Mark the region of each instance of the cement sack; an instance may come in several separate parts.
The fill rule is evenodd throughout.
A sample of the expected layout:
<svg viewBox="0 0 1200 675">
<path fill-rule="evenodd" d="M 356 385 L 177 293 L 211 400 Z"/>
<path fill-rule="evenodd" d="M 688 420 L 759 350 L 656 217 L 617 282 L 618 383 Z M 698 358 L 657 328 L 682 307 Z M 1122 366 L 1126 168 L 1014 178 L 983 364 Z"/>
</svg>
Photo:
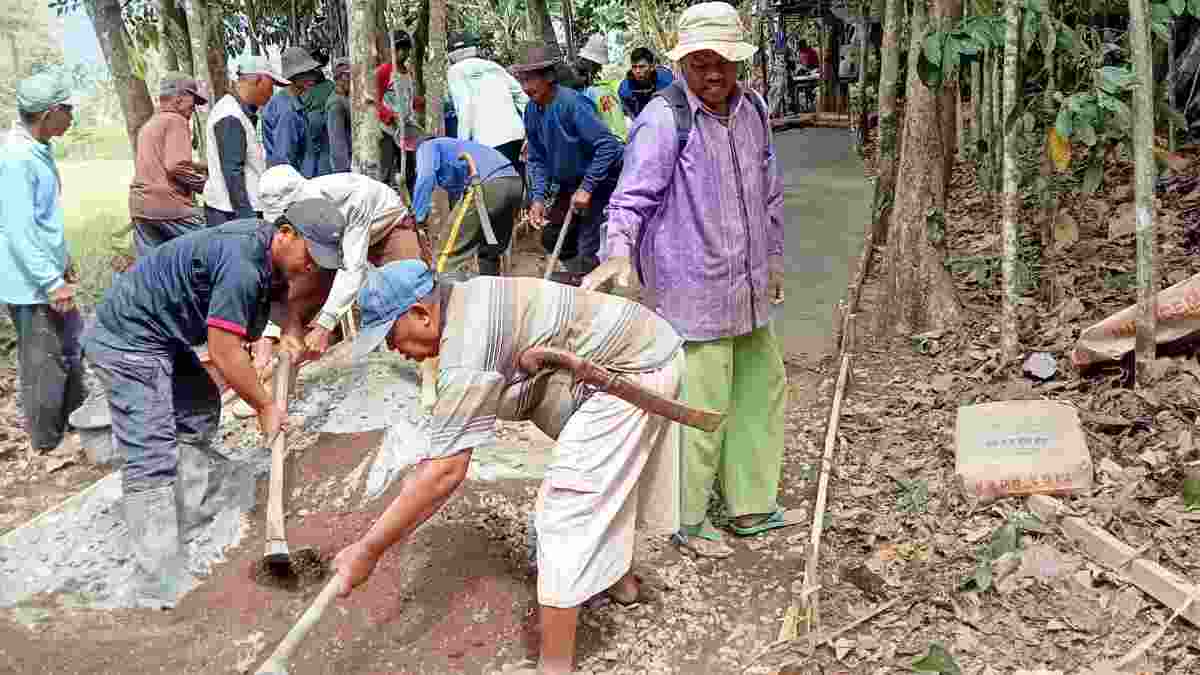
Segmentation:
<svg viewBox="0 0 1200 675">
<path fill-rule="evenodd" d="M 956 474 L 968 496 L 984 500 L 1034 494 L 1068 495 L 1088 491 L 1092 486 L 1093 466 L 1075 407 L 1049 401 L 1032 400 L 998 402 L 959 407 L 956 426 Z"/>
<path fill-rule="evenodd" d="M 1135 345 L 1137 309 L 1136 303 L 1082 331 L 1070 358 L 1077 369 L 1104 362 L 1117 360 L 1134 349 Z M 1156 343 L 1161 346 L 1200 331 L 1200 273 L 1157 293 L 1157 310 Z"/>
</svg>

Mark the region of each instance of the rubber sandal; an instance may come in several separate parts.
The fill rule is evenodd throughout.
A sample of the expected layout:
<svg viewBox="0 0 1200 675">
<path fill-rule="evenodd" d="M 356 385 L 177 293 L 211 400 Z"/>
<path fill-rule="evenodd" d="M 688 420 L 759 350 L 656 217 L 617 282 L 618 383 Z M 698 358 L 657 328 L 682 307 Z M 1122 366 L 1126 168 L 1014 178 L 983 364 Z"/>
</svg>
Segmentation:
<svg viewBox="0 0 1200 675">
<path fill-rule="evenodd" d="M 684 525 L 671 539 L 680 549 L 700 558 L 721 559 L 730 557 L 735 551 L 723 542 L 720 533 L 710 529 L 706 530 L 703 525 L 688 526 Z"/>
<path fill-rule="evenodd" d="M 805 519 L 803 510 L 795 509 L 788 510 L 778 509 L 764 520 L 754 525 L 747 527 L 739 527 L 734 519 L 730 521 L 730 529 L 736 534 L 743 537 L 756 535 L 767 531 L 801 524 Z"/>
</svg>

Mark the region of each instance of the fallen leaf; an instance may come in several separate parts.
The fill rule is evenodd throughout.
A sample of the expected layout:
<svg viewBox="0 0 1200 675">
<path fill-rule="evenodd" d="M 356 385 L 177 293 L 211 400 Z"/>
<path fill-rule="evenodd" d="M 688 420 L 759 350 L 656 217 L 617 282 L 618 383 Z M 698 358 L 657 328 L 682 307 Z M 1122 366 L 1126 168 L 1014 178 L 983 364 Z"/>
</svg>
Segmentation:
<svg viewBox="0 0 1200 675">
<path fill-rule="evenodd" d="M 853 649 L 858 645 L 854 640 L 842 637 L 844 638 L 839 638 L 832 643 L 835 651 L 835 658 L 839 661 L 843 660 L 849 653 Z"/>
<path fill-rule="evenodd" d="M 1135 205 L 1131 202 L 1120 205 L 1117 209 L 1108 219 L 1108 238 L 1111 240 L 1127 235 L 1135 233 L 1136 229 Z"/>
<path fill-rule="evenodd" d="M 921 672 L 932 672 L 941 675 L 961 675 L 961 670 L 953 658 L 940 643 L 934 643 L 930 645 L 928 653 L 923 657 L 912 664 L 912 669 Z"/>
<path fill-rule="evenodd" d="M 1053 162 L 1058 172 L 1062 173 L 1068 171 L 1072 157 L 1072 150 L 1069 140 L 1060 135 L 1055 126 L 1051 125 L 1048 131 L 1046 145 L 1048 155 Z"/>
<path fill-rule="evenodd" d="M 1078 225 L 1073 217 L 1068 213 L 1064 211 L 1058 213 L 1053 226 L 1054 250 L 1059 251 L 1064 250 L 1068 248 L 1079 241 L 1080 234 Z"/>
</svg>

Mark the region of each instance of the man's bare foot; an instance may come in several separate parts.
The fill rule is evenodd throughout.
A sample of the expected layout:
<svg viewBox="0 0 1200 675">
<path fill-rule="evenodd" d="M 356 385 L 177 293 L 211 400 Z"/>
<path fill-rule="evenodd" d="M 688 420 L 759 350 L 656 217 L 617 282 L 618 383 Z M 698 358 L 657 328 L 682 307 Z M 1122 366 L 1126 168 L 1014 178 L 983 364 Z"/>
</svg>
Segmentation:
<svg viewBox="0 0 1200 675">
<path fill-rule="evenodd" d="M 640 584 L 638 579 L 632 570 L 623 575 L 607 592 L 611 599 L 621 605 L 629 605 L 638 602 L 640 598 Z"/>
</svg>

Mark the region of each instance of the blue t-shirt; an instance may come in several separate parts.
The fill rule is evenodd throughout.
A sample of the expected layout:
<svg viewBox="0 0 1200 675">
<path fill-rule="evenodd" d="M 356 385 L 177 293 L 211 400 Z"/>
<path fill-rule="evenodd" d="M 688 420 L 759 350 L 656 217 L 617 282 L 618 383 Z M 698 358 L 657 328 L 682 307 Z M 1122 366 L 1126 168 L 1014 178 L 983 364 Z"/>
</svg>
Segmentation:
<svg viewBox="0 0 1200 675">
<path fill-rule="evenodd" d="M 469 169 L 466 161 L 457 158 L 464 153 L 469 154 L 475 163 L 480 179 L 485 182 L 499 177 L 518 177 L 517 173 L 509 160 L 494 148 L 470 141 L 453 138 L 436 138 L 422 143 L 416 152 L 416 170 L 417 176 L 413 192 L 413 214 L 416 222 L 424 222 L 428 216 L 432 205 L 432 197 L 435 184 L 447 191 L 450 203 L 455 205 L 468 186 Z"/>
<path fill-rule="evenodd" d="M 270 248 L 276 227 L 258 219 L 244 219 L 178 237 L 154 249 L 120 277 L 97 310 L 97 320 L 109 334 L 122 340 L 123 344 L 111 346 L 155 351 L 204 344 L 210 326 L 227 330 L 249 340 L 260 338 L 269 317 L 273 286 L 282 280 L 273 276 Z"/>
</svg>

